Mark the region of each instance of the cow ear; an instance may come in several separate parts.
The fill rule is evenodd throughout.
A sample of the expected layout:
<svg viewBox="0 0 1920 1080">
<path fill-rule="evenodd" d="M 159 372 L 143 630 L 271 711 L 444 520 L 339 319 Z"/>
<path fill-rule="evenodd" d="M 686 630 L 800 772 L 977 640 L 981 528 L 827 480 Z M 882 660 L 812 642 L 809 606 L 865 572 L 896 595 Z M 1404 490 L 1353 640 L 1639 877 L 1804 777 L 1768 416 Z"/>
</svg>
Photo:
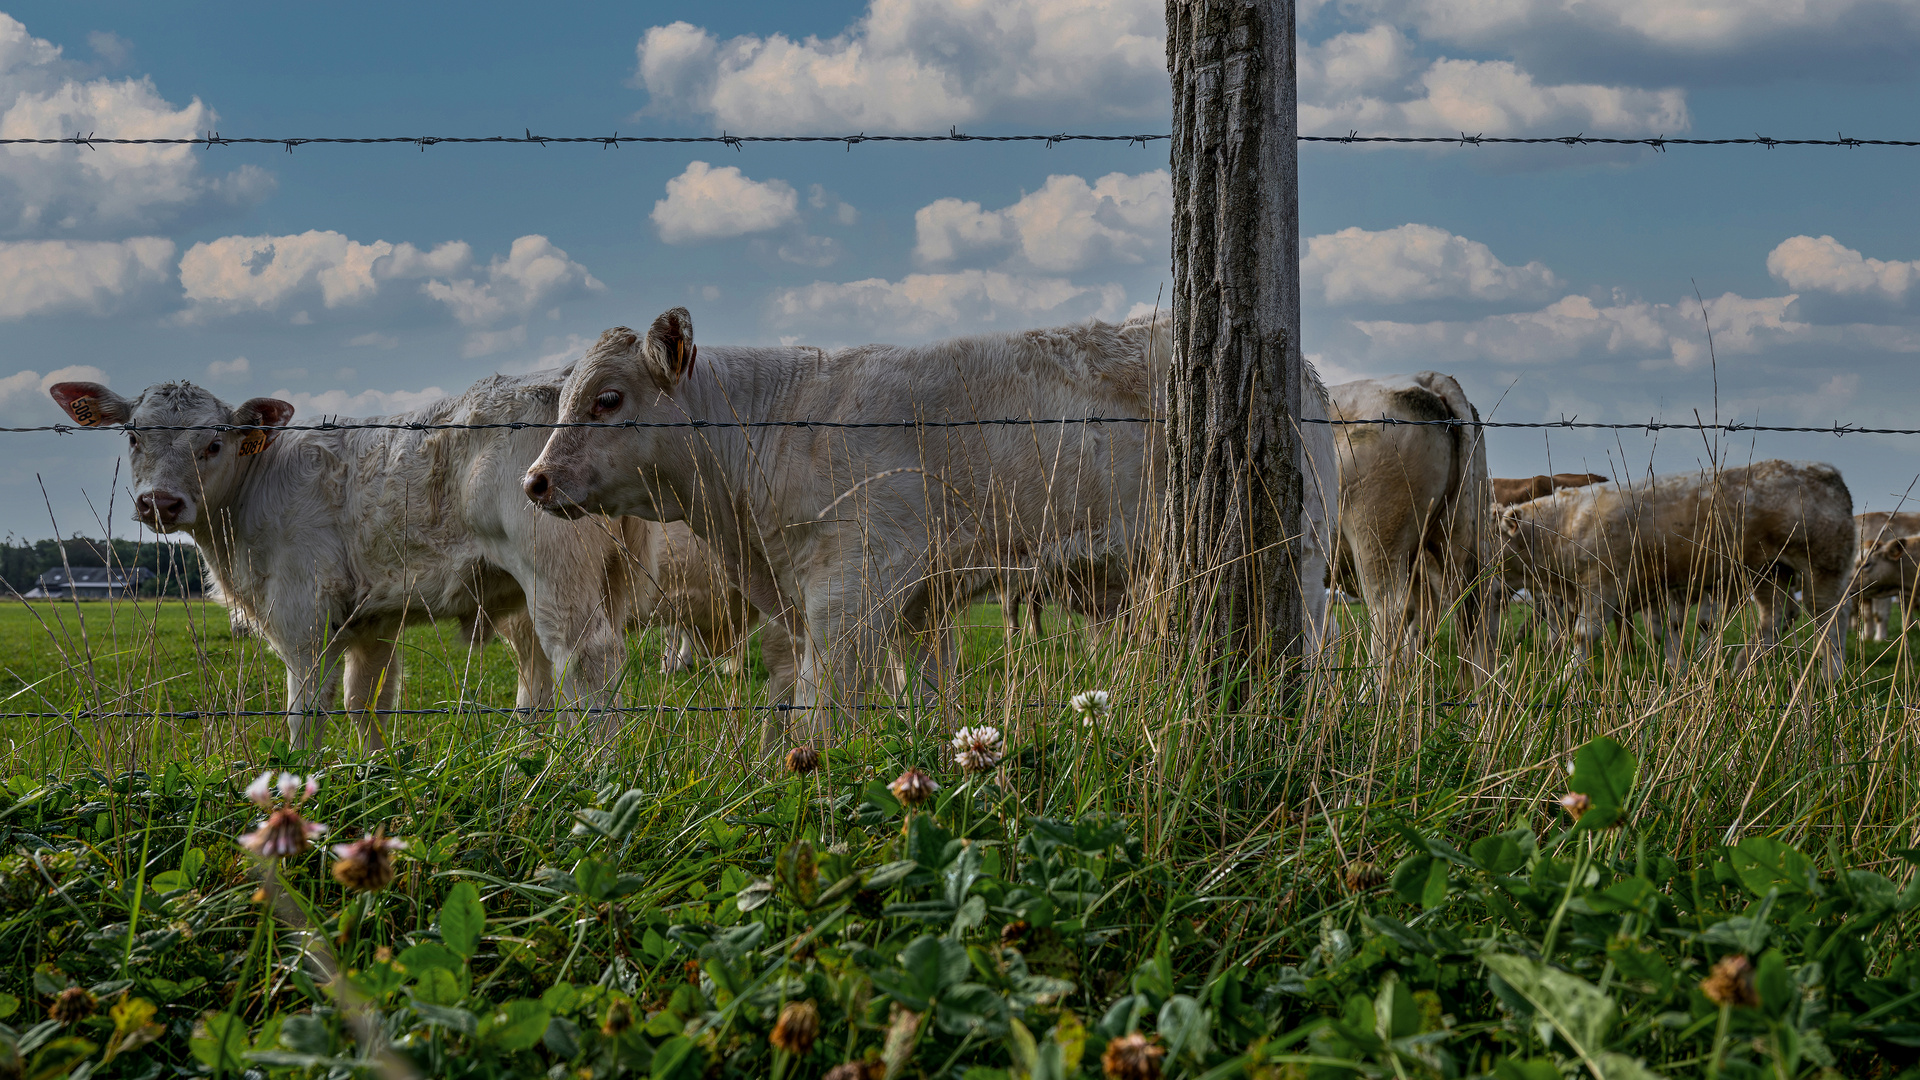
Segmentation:
<svg viewBox="0 0 1920 1080">
<path fill-rule="evenodd" d="M 252 398 L 233 409 L 231 421 L 234 425 L 255 428 L 242 432 L 238 453 L 243 456 L 257 454 L 265 450 L 273 440 L 275 433 L 261 428 L 276 428 L 285 426 L 294 416 L 295 408 L 291 403 L 276 398 Z"/>
<path fill-rule="evenodd" d="M 131 403 L 100 384 L 91 382 L 60 382 L 49 387 L 49 394 L 75 422 L 87 427 L 126 423 L 132 416 Z"/>
<path fill-rule="evenodd" d="M 1903 558 L 1905 553 L 1905 538 L 1898 538 L 1884 542 L 1883 553 L 1888 559 L 1897 561 Z"/>
<path fill-rule="evenodd" d="M 648 365 L 664 389 L 670 390 L 690 373 L 697 355 L 690 312 L 685 307 L 675 307 L 661 314 L 648 330 L 645 349 Z"/>
<path fill-rule="evenodd" d="M 1519 530 L 1519 516 L 1515 511 L 1518 507 L 1510 507 L 1500 513 L 1500 528 L 1503 534 L 1510 537 L 1517 535 Z"/>
</svg>

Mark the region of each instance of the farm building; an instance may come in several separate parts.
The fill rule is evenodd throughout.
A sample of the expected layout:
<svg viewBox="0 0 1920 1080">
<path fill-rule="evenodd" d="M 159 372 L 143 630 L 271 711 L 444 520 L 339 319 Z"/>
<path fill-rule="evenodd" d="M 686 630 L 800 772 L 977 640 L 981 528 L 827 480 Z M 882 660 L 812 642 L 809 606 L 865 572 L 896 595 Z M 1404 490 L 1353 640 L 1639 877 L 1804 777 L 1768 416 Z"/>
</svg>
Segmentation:
<svg viewBox="0 0 1920 1080">
<path fill-rule="evenodd" d="M 33 589 L 25 594 L 27 599 L 49 598 L 108 599 L 136 596 L 140 585 L 156 576 L 152 571 L 142 566 L 130 569 L 117 567 L 76 567 L 49 570 L 39 575 Z"/>
</svg>

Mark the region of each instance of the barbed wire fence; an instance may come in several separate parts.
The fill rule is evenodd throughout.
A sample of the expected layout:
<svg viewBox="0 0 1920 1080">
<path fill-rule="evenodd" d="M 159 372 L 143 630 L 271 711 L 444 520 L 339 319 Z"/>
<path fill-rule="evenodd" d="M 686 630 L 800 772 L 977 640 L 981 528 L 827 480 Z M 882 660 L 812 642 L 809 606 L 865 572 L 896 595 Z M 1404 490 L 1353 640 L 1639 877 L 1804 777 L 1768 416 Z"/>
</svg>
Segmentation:
<svg viewBox="0 0 1920 1080">
<path fill-rule="evenodd" d="M 129 434 L 158 431 L 265 432 L 379 430 L 405 431 L 606 429 L 613 430 L 678 429 L 940 429 L 1007 426 L 1052 426 L 1166 423 L 1164 417 L 1088 416 L 1061 418 L 1018 417 L 947 420 L 848 421 L 804 419 L 644 421 L 520 421 L 473 423 L 390 420 L 360 421 L 329 421 L 300 425 L 202 424 L 198 425 L 122 424 L 86 426 L 62 423 L 0 428 L 0 433 L 52 433 L 103 432 Z M 1828 434 L 1920 435 L 1920 428 L 1883 428 L 1836 422 L 1829 425 L 1775 425 L 1739 422 L 1676 422 L 1668 421 L 1604 422 L 1567 419 L 1544 421 L 1499 421 L 1458 418 L 1416 420 L 1383 416 L 1374 418 L 1297 418 L 1300 423 L 1330 426 L 1431 426 L 1448 428 L 1602 430 L 1757 432 Z"/>
<path fill-rule="evenodd" d="M 301 146 L 354 145 L 410 145 L 422 152 L 437 145 L 596 145 L 606 150 L 628 145 L 717 145 L 738 151 L 760 144 L 837 144 L 849 151 L 860 144 L 1019 143 L 1053 146 L 1075 142 L 1120 143 L 1142 147 L 1172 138 L 1163 133 L 1125 134 L 1074 133 L 974 135 L 955 129 L 945 134 L 751 135 L 656 136 L 624 135 L 550 136 L 523 129 L 523 136 L 451 136 L 303 137 L 225 136 L 214 130 L 197 137 L 118 137 L 76 132 L 73 136 L 0 138 L 0 145 L 68 145 L 96 150 L 104 146 L 277 146 L 289 153 Z M 399 420 L 325 420 L 311 424 L 261 425 L 51 424 L 0 428 L 6 434 L 98 432 L 133 434 L 149 431 L 269 432 L 376 430 L 401 431 L 604 428 L 609 430 L 738 428 L 751 429 L 925 429 L 1166 423 L 1164 417 L 1089 416 L 1056 418 L 1015 417 L 948 420 L 842 421 L 816 419 L 453 423 Z M 1920 140 L 1848 137 L 1780 139 L 1760 134 L 1727 138 L 1586 136 L 1491 136 L 1461 132 L 1453 136 L 1364 135 L 1352 130 L 1344 135 L 1298 135 L 1299 143 L 1361 145 L 1641 147 L 1664 153 L 1669 147 L 1726 147 L 1917 148 Z M 1920 435 L 1920 428 L 1885 428 L 1838 422 L 1828 425 L 1775 425 L 1738 422 L 1599 422 L 1567 418 L 1545 421 L 1500 421 L 1455 418 L 1420 420 L 1383 417 L 1347 419 L 1298 418 L 1304 423 L 1338 426 L 1425 426 L 1490 429 L 1805 433 L 1835 435 Z M 343 717 L 375 712 L 383 716 L 442 716 L 476 714 L 525 717 L 589 712 L 619 715 L 706 713 L 800 713 L 816 707 L 785 703 L 720 705 L 643 705 L 602 707 L 506 708 L 465 701 L 448 707 L 403 709 L 307 709 L 303 715 Z M 0 721 L 42 719 L 99 721 L 113 719 L 185 720 L 286 717 L 286 709 L 74 710 L 0 712 Z M 842 703 L 818 707 L 840 710 L 899 710 L 899 705 Z M 1066 709 L 1070 702 L 1012 702 L 1017 709 Z M 1476 708 L 1489 703 L 1463 700 L 1431 702 L 1437 708 Z M 1558 709 L 1592 702 L 1538 702 L 1524 707 Z"/>
<path fill-rule="evenodd" d="M 0 138 L 0 145 L 139 146 L 200 146 L 271 145 L 291 153 L 296 147 L 314 145 L 412 145 L 420 150 L 439 145 L 597 145 L 605 149 L 629 145 L 720 145 L 738 151 L 755 144 L 840 144 L 849 150 L 864 143 L 1040 143 L 1048 147 L 1073 142 L 1118 142 L 1146 147 L 1151 142 L 1171 140 L 1171 134 L 1112 134 L 1078 133 L 984 135 L 962 133 L 955 128 L 946 134 L 742 135 L 663 136 L 607 135 L 561 136 L 537 135 L 525 128 L 523 136 L 319 136 L 313 137 L 223 136 L 213 130 L 196 137 L 117 137 L 75 132 L 73 136 Z M 1661 152 L 1673 146 L 1756 146 L 1767 149 L 1786 146 L 1808 146 L 1852 149 L 1866 147 L 1920 147 L 1920 140 L 1849 137 L 1839 132 L 1832 138 L 1774 138 L 1756 133 L 1749 137 L 1704 138 L 1656 136 L 1630 137 L 1590 136 L 1583 133 L 1554 136 L 1492 136 L 1462 132 L 1454 136 L 1362 135 L 1354 130 L 1345 135 L 1298 135 L 1296 140 L 1303 143 L 1355 145 L 1365 144 L 1440 145 L 1471 147 L 1500 145 L 1641 146 Z"/>
</svg>

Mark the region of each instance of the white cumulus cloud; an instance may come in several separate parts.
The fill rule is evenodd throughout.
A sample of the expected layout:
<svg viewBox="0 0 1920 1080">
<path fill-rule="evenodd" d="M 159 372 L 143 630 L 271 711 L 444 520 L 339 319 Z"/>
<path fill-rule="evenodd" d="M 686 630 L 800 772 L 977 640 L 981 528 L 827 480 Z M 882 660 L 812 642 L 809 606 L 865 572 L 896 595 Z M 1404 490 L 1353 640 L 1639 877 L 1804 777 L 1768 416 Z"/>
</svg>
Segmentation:
<svg viewBox="0 0 1920 1080">
<path fill-rule="evenodd" d="M 1080 285 L 1064 278 L 1011 274 L 1003 271 L 967 270 L 954 273 L 911 274 L 898 281 L 875 278 L 843 283 L 820 282 L 776 292 L 771 302 L 773 320 L 784 327 L 843 331 L 863 341 L 877 335 L 917 339 L 976 327 L 1007 328 L 1078 322 L 1089 318 L 1116 319 L 1127 310 L 1125 290 L 1117 284 Z"/>
<path fill-rule="evenodd" d="M 66 145 L 15 145 L 0 146 L 0 228 L 26 233 L 78 235 L 139 231 L 210 208 L 252 205 L 274 188 L 271 175 L 251 164 L 217 178 L 202 174 L 203 154 L 188 146 L 99 146 L 92 150 Z M 19 20 L 0 13 L 0 138 L 56 138 L 91 132 L 122 137 L 194 137 L 215 126 L 214 111 L 197 99 L 179 108 L 164 99 L 149 78 L 86 78 L 51 42 L 33 37 Z"/>
<path fill-rule="evenodd" d="M 1353 129 L 1369 135 L 1425 135 L 1453 133 L 1504 135 L 1585 133 L 1618 136 L 1679 133 L 1691 126 L 1684 92 L 1676 88 L 1653 89 L 1585 83 L 1545 84 L 1511 60 L 1417 59 L 1407 38 L 1391 26 L 1377 25 L 1363 32 L 1340 34 L 1316 45 L 1300 44 L 1299 127 L 1304 134 L 1339 134 Z"/>
<path fill-rule="evenodd" d="M 1166 259 L 1172 208 L 1171 176 L 1165 169 L 1134 175 L 1110 173 L 1091 183 L 1076 175 L 1051 175 L 1040 189 L 1004 208 L 990 211 L 975 203 L 946 197 L 917 210 L 915 259 L 925 265 L 937 265 L 977 253 L 1017 253 L 1027 266 L 1049 272 L 1066 272 L 1103 264 L 1137 264 Z"/>
<path fill-rule="evenodd" d="M 228 361 L 211 361 L 207 366 L 207 377 L 211 380 L 243 380 L 251 374 L 250 360 L 243 355 Z"/>
<path fill-rule="evenodd" d="M 833 38 L 743 35 L 723 40 L 685 21 L 650 28 L 638 43 L 636 82 L 650 93 L 653 109 L 696 113 L 734 131 L 926 131 L 983 121 L 1028 121 L 1037 113 L 1072 121 L 1163 116 L 1168 95 L 1164 47 L 1164 7 L 1153 0 L 872 0 L 862 17 Z"/>
<path fill-rule="evenodd" d="M 374 299 L 388 282 L 422 280 L 416 293 L 442 305 L 456 321 L 475 330 L 465 346 L 468 355 L 483 355 L 525 341 L 525 326 L 501 327 L 502 322 L 523 320 L 565 298 L 605 289 L 601 282 L 547 238 L 533 233 L 516 239 L 505 256 L 494 256 L 484 267 L 477 265 L 471 245 L 453 240 L 428 249 L 382 240 L 362 243 L 337 232 L 313 230 L 299 235 L 230 236 L 196 244 L 180 260 L 180 279 L 189 305 L 177 318 L 186 324 L 249 311 L 273 311 L 317 298 L 325 309 L 349 307 Z M 372 331 L 353 338 L 349 345 L 391 348 L 397 342 L 392 336 Z M 297 326 L 312 323 L 311 313 L 303 306 L 291 319 Z"/>
<path fill-rule="evenodd" d="M 460 269 L 471 260 L 471 251 L 465 243 L 446 243 L 426 253 L 405 242 L 397 245 L 381 240 L 363 244 L 334 231 L 311 230 L 295 235 L 228 236 L 194 244 L 180 260 L 180 276 L 186 298 L 193 304 L 186 316 L 191 320 L 248 310 L 274 310 L 290 297 L 310 295 L 316 288 L 325 307 L 330 309 L 365 301 L 379 292 L 381 282 L 392 278 L 418 277 Z"/>
<path fill-rule="evenodd" d="M 1423 38 L 1470 46 L 1513 45 L 1554 37 L 1576 41 L 1600 34 L 1642 45 L 1701 54 L 1756 48 L 1796 38 L 1808 44 L 1829 35 L 1852 34 L 1867 26 L 1920 36 L 1920 11 L 1908 0 L 1582 0 L 1577 4 L 1560 0 L 1343 0 L 1341 8 L 1350 13 L 1371 15 L 1415 28 Z"/>
<path fill-rule="evenodd" d="M 1709 350 L 1699 304 L 1690 296 L 1672 304 L 1623 299 L 1598 304 L 1586 296 L 1569 295 L 1535 311 L 1488 316 L 1477 320 L 1414 322 L 1363 320 L 1350 324 L 1367 337 L 1372 356 L 1387 359 L 1403 357 L 1421 363 L 1492 362 L 1511 365 L 1547 365 L 1580 360 L 1624 359 L 1650 367 L 1702 368 L 1709 362 Z M 1877 335 L 1865 328 L 1828 329 L 1792 319 L 1789 310 L 1797 296 L 1750 298 L 1730 293 L 1706 301 L 1706 314 L 1712 325 L 1714 352 L 1721 358 L 1755 354 L 1771 347 L 1848 336 L 1863 344 Z M 1877 344 L 1897 346 L 1898 341 L 1883 334 Z M 1915 340 L 1907 349 L 1920 347 L 1920 337 L 1906 335 Z"/>
<path fill-rule="evenodd" d="M 70 365 L 55 369 L 44 374 L 33 370 L 22 370 L 0 378 L 0 406 L 27 404 L 36 405 L 44 401 L 49 408 L 56 408 L 45 395 L 48 388 L 57 383 L 65 381 L 86 381 L 107 384 L 111 381 L 103 370 L 91 365 Z"/>
<path fill-rule="evenodd" d="M 36 314 L 77 310 L 103 314 L 113 303 L 145 285 L 167 280 L 174 248 L 173 241 L 157 237 L 143 237 L 119 242 L 93 241 L 27 241 L 0 243 L 0 319 L 16 319 Z"/>
<path fill-rule="evenodd" d="M 662 240 L 673 245 L 728 238 L 779 228 L 797 220 L 798 192 L 782 180 L 753 181 L 732 165 L 714 169 L 707 162 L 695 160 L 666 184 L 667 198 L 655 202 L 651 217 Z"/>
<path fill-rule="evenodd" d="M 421 287 L 426 295 L 447 305 L 460 323 L 481 326 L 508 317 L 523 317 L 557 299 L 587 291 L 603 291 L 606 286 L 543 235 L 531 234 L 515 239 L 506 257 L 493 257 L 484 275 L 445 281 L 431 280 Z"/>
<path fill-rule="evenodd" d="M 1549 296 L 1563 284 L 1550 269 L 1536 261 L 1518 267 L 1503 263 L 1486 245 L 1429 225 L 1410 223 L 1393 229 L 1370 231 L 1355 227 L 1308 238 L 1301 268 L 1304 289 L 1318 292 L 1327 304 L 1380 303 L 1439 300 L 1501 301 Z"/>
<path fill-rule="evenodd" d="M 1822 292 L 1840 295 L 1869 295 L 1899 301 L 1920 286 L 1920 260 L 1906 261 L 1870 258 L 1826 235 L 1817 238 L 1801 235 L 1785 240 L 1769 253 L 1766 264 L 1769 272 L 1790 288 L 1804 292 Z"/>
</svg>

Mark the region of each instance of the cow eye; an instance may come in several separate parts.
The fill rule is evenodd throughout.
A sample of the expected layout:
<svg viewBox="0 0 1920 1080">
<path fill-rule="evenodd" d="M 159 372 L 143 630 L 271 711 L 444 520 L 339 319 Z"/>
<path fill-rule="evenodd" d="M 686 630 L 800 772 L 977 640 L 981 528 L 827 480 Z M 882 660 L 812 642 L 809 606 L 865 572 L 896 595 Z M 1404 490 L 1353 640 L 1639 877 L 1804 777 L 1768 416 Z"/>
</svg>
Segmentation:
<svg viewBox="0 0 1920 1080">
<path fill-rule="evenodd" d="M 623 394 L 617 390 L 609 389 L 601 392 L 595 399 L 594 408 L 596 412 L 610 412 L 618 409 L 623 401 Z"/>
<path fill-rule="evenodd" d="M 206 457 L 211 457 L 219 453 L 222 447 L 222 441 L 217 438 L 209 443 L 204 452 Z"/>
<path fill-rule="evenodd" d="M 130 450 L 138 451 L 139 445 L 137 435 L 129 434 L 128 438 Z"/>
</svg>

